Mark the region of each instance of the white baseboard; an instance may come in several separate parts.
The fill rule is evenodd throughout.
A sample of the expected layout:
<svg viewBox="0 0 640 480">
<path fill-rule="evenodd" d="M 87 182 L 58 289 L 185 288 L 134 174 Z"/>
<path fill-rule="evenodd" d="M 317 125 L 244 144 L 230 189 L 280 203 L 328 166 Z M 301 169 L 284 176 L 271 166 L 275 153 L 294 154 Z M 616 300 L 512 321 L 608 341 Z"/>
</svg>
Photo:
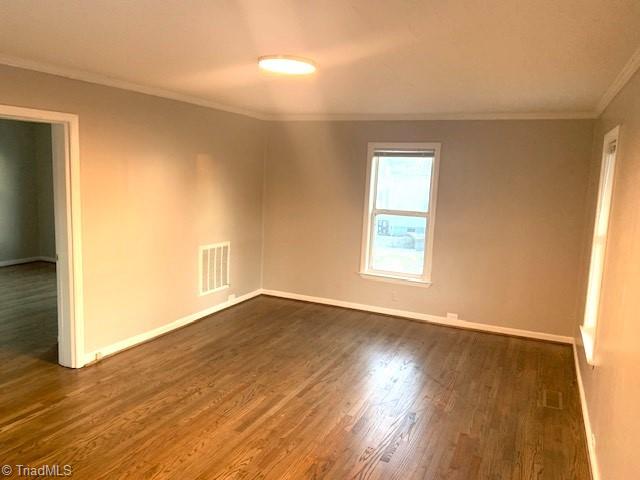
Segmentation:
<svg viewBox="0 0 640 480">
<path fill-rule="evenodd" d="M 573 343 L 572 337 L 533 331 L 512 328 L 480 323 L 450 319 L 445 317 L 415 312 L 349 302 L 334 299 L 311 296 L 288 292 L 264 289 L 260 293 L 267 295 L 328 305 L 407 318 L 424 322 L 460 328 L 521 337 L 537 339 L 569 344 Z"/>
<path fill-rule="evenodd" d="M 101 348 L 85 355 L 85 365 L 179 328 L 207 316 L 262 294 L 295 300 L 299 300 L 328 305 L 401 317 L 441 325 L 513 336 L 573 344 L 573 338 L 565 336 L 479 323 L 415 312 L 349 302 L 333 299 L 311 296 L 288 292 L 264 289 L 259 289 L 238 297 L 231 301 L 226 301 L 154 329 L 114 343 Z"/>
<path fill-rule="evenodd" d="M 579 392 L 582 413 L 587 443 L 591 472 L 593 480 L 600 480 L 599 468 L 594 444 L 593 443 L 593 433 L 590 421 L 585 393 L 580 368 L 578 354 L 578 348 L 574 340 L 573 346 L 573 350 L 576 374 Z"/>
<path fill-rule="evenodd" d="M 56 263 L 56 259 L 52 257 L 42 256 L 37 256 L 33 257 L 29 257 L 18 259 L 0 261 L 0 267 L 2 267 L 22 264 L 40 261 L 48 262 L 52 263 Z"/>
<path fill-rule="evenodd" d="M 170 323 L 140 334 L 125 339 L 103 347 L 97 350 L 85 354 L 84 361 L 84 365 L 100 360 L 107 356 L 112 355 L 126 349 L 147 341 L 176 329 L 180 328 L 200 319 L 255 297 L 261 294 L 261 290 L 258 289 L 235 298 L 235 299 L 218 304 L 201 311 L 188 315 Z"/>
</svg>

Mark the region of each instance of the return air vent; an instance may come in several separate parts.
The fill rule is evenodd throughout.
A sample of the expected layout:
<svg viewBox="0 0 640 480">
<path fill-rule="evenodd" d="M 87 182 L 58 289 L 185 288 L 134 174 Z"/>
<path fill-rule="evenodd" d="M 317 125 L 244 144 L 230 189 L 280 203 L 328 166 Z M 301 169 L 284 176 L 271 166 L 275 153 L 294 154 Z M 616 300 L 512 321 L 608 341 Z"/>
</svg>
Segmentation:
<svg viewBox="0 0 640 480">
<path fill-rule="evenodd" d="M 563 394 L 558 391 L 543 389 L 541 402 L 543 407 L 548 408 L 559 410 L 563 410 Z"/>
<path fill-rule="evenodd" d="M 200 247 L 200 265 L 199 269 L 200 287 L 200 295 L 203 295 L 221 290 L 228 287 L 230 283 L 229 278 L 230 250 L 230 242 L 223 242 Z"/>
</svg>

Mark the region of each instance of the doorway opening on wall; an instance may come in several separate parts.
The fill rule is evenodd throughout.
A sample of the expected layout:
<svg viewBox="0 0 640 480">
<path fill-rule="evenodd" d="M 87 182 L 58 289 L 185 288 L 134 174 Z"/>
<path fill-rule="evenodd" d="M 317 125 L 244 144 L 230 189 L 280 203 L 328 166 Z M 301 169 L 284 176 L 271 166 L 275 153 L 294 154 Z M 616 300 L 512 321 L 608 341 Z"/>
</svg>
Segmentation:
<svg viewBox="0 0 640 480">
<path fill-rule="evenodd" d="M 82 266 L 81 262 L 78 123 L 77 115 L 0 105 L 0 221 L 0 356 L 4 365 L 23 365 L 31 359 L 56 362 L 67 367 L 78 368 L 84 365 L 82 298 Z"/>
</svg>

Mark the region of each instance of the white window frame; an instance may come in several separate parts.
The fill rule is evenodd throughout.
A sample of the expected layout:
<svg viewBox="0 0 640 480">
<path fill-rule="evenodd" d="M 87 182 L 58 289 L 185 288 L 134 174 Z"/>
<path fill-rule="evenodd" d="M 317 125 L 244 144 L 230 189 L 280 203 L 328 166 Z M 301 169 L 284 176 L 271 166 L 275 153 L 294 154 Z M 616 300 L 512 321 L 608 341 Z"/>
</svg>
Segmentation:
<svg viewBox="0 0 640 480">
<path fill-rule="evenodd" d="M 432 265 L 436 212 L 437 193 L 441 143 L 388 143 L 372 142 L 368 143 L 367 178 L 364 209 L 361 255 L 360 275 L 365 278 L 427 287 L 431 285 Z M 428 150 L 434 152 L 434 157 L 431 178 L 429 208 L 426 213 L 410 211 L 375 209 L 375 205 L 377 190 L 377 167 L 374 163 L 376 150 Z M 424 263 L 422 275 L 415 275 L 375 270 L 370 267 L 372 240 L 374 224 L 373 220 L 376 214 L 386 214 L 426 217 L 427 234 L 425 241 Z"/>
<path fill-rule="evenodd" d="M 583 323 L 580 328 L 586 359 L 590 365 L 596 365 L 596 343 L 598 332 L 602 284 L 604 273 L 612 201 L 615 177 L 616 159 L 619 148 L 619 125 L 606 134 L 604 138 L 598 193 L 598 197 L 595 218 L 585 307 Z M 614 145 L 614 151 L 611 153 L 611 145 Z"/>
</svg>

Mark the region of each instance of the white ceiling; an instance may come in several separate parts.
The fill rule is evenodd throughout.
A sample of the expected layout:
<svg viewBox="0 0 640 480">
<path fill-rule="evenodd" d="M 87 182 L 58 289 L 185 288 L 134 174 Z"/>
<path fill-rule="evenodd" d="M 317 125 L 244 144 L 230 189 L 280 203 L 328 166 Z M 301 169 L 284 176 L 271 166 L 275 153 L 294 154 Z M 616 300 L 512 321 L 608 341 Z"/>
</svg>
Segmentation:
<svg viewBox="0 0 640 480">
<path fill-rule="evenodd" d="M 263 115 L 438 115 L 486 113 L 530 114 L 594 112 L 601 98 L 640 45 L 640 0 L 190 0 L 0 0 L 0 61 L 96 80 L 116 79 L 158 92 Z M 317 73 L 308 78 L 271 76 L 257 70 L 257 56 L 283 53 L 313 58 L 319 67 Z"/>
</svg>

